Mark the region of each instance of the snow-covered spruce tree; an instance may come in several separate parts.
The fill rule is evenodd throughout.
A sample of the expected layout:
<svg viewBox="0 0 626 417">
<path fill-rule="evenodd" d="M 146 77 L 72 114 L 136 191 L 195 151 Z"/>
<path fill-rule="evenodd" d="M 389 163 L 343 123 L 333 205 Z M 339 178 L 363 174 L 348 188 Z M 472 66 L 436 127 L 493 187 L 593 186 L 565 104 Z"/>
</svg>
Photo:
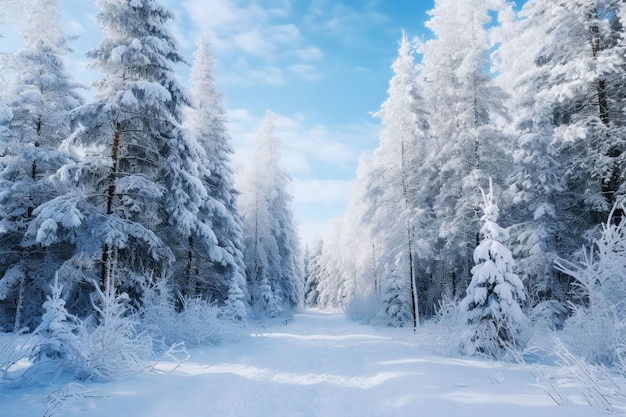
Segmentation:
<svg viewBox="0 0 626 417">
<path fill-rule="evenodd" d="M 514 163 L 507 181 L 509 186 L 507 192 L 512 203 L 509 211 L 515 223 L 510 229 L 515 246 L 514 255 L 522 278 L 526 285 L 531 307 L 537 306 L 538 313 L 550 304 L 552 310 L 565 300 L 566 290 L 552 264 L 559 254 L 559 236 L 564 236 L 567 225 L 560 213 L 564 207 L 558 203 L 567 199 L 563 194 L 565 190 L 564 169 L 559 160 L 559 154 L 554 138 L 554 101 L 543 87 L 550 77 L 551 67 L 545 63 L 541 57 L 546 51 L 539 28 L 545 19 L 545 4 L 538 8 L 536 3 L 528 2 L 524 6 L 519 17 L 514 13 L 511 6 L 497 34 L 502 43 L 497 52 L 498 56 L 496 67 L 501 74 L 497 80 L 502 87 L 509 89 L 509 99 L 505 102 L 511 116 L 510 130 L 516 144 L 513 154 Z M 563 306 L 557 311 L 550 312 L 557 326 L 562 319 Z"/>
<path fill-rule="evenodd" d="M 34 329 L 40 320 L 46 292 L 54 277 L 54 272 L 67 257 L 68 246 L 62 244 L 45 250 L 38 243 L 24 238 L 25 234 L 34 217 L 33 213 L 36 208 L 57 196 L 62 190 L 55 189 L 45 180 L 68 160 L 59 150 L 59 145 L 70 133 L 69 111 L 81 104 L 82 100 L 75 90 L 79 87 L 65 69 L 63 57 L 68 50 L 67 37 L 62 33 L 58 0 L 30 0 L 24 3 L 24 17 L 20 24 L 20 33 L 25 45 L 13 57 L 18 70 L 12 88 L 12 100 L 9 104 L 13 115 L 6 134 L 0 145 L 2 149 L 0 180 L 0 308 L 0 327 L 19 329 L 24 325 Z"/>
<path fill-rule="evenodd" d="M 59 361 L 58 367 L 62 370 L 68 369 L 82 361 L 81 355 L 78 349 L 81 343 L 82 329 L 80 321 L 66 310 L 62 292 L 63 287 L 59 282 L 57 274 L 50 288 L 51 294 L 46 296 L 46 300 L 43 305 L 44 313 L 40 323 L 33 333 L 36 338 L 31 355 L 35 367 L 39 366 L 39 362 L 50 360 Z"/>
<path fill-rule="evenodd" d="M 225 112 L 222 106 L 222 96 L 216 90 L 213 78 L 213 65 L 207 37 L 200 37 L 191 76 L 192 88 L 192 107 L 187 114 L 187 125 L 200 146 L 201 167 L 200 176 L 207 193 L 204 211 L 197 214 L 204 217 L 204 222 L 210 226 L 217 242 L 208 252 L 199 251 L 190 236 L 186 270 L 178 273 L 186 276 L 188 281 L 182 287 L 183 294 L 200 295 L 213 300 L 226 303 L 224 315 L 237 319 L 244 319 L 246 315 L 244 300 L 246 290 L 245 268 L 243 260 L 243 241 L 241 223 L 236 205 L 237 193 L 234 188 L 233 171 L 230 164 L 230 158 L 233 152 L 226 126 Z M 202 267 L 201 257 L 206 258 Z"/>
<path fill-rule="evenodd" d="M 490 47 L 485 26 L 493 21 L 492 15 L 500 11 L 504 2 L 499 0 L 437 0 L 426 25 L 436 36 L 420 47 L 423 56 L 420 76 L 424 97 L 429 109 L 429 130 L 434 146 L 423 170 L 431 173 L 429 186 L 419 198 L 423 201 L 431 201 L 434 219 L 425 230 L 431 242 L 436 242 L 436 261 L 430 268 L 436 275 L 436 284 L 446 297 L 457 298 L 466 286 L 471 266 L 471 252 L 476 243 L 480 217 L 479 184 L 492 176 L 499 184 L 509 164 L 504 150 L 505 136 L 493 123 L 495 117 L 502 114 L 504 93 L 495 85 L 492 77 L 484 70 L 490 67 L 488 52 Z"/>
<path fill-rule="evenodd" d="M 281 314 L 291 314 L 301 301 L 304 283 L 302 275 L 298 237 L 293 222 L 293 216 L 290 206 L 291 197 L 286 189 L 290 177 L 279 167 L 279 141 L 274 132 L 275 115 L 268 111 L 259 129 L 252 157 L 242 180 L 242 194 L 239 200 L 239 207 L 243 217 L 243 228 L 245 247 L 244 257 L 252 307 L 254 313 L 263 317 L 276 317 Z"/>
<path fill-rule="evenodd" d="M 200 152 L 196 140 L 180 127 L 182 106 L 191 102 L 172 69 L 174 64 L 184 61 L 167 26 L 173 15 L 153 0 L 132 1 L 98 0 L 98 21 L 105 35 L 97 47 L 87 54 L 93 59 L 91 67 L 104 75 L 96 84 L 97 92 L 94 101 L 78 109 L 74 117 L 81 125 L 64 145 L 74 159 L 59 171 L 55 181 L 68 187 L 67 193 L 34 210 L 36 218 L 29 231 L 37 242 L 48 245 L 63 241 L 73 243 L 76 249 L 61 269 L 69 291 L 73 293 L 67 307 L 78 315 L 93 311 L 89 296 L 92 281 L 99 282 L 103 291 L 105 283 L 111 281 L 119 293 L 126 292 L 135 306 L 140 301 L 142 284 L 149 276 L 160 276 L 171 266 L 180 271 L 180 264 L 187 265 L 187 258 L 174 261 L 171 249 L 191 240 L 209 254 L 214 253 L 217 240 L 206 217 L 199 215 L 205 208 L 207 192 L 199 178 Z"/>
<path fill-rule="evenodd" d="M 423 163 L 428 142 L 425 106 L 418 87 L 412 45 L 404 34 L 399 45 L 398 56 L 392 66 L 394 73 L 389 85 L 388 97 L 375 116 L 380 118 L 383 128 L 379 135 L 379 145 L 372 156 L 375 174 L 368 178 L 375 183 L 369 187 L 373 192 L 365 203 L 369 208 L 369 220 L 372 224 L 373 238 L 381 256 L 378 261 L 383 271 L 388 271 L 380 279 L 385 291 L 401 291 L 407 294 L 387 294 L 383 300 L 393 300 L 391 305 L 383 305 L 381 309 L 387 316 L 396 314 L 398 300 L 409 300 L 408 308 L 413 326 L 417 326 L 419 319 L 418 299 L 416 278 L 417 252 L 420 245 L 415 222 L 418 191 L 423 182 L 417 171 Z M 400 320 L 396 317 L 389 320 L 398 325 Z M 406 283 L 395 282 L 403 277 Z M 395 281 L 388 284 L 387 280 Z"/>
<path fill-rule="evenodd" d="M 506 347 L 519 345 L 527 320 L 519 304 L 525 300 L 524 284 L 513 271 L 514 261 L 510 250 L 504 246 L 509 237 L 508 231 L 497 224 L 499 212 L 493 193 L 493 188 L 490 181 L 490 191 L 486 196 L 483 191 L 483 215 L 481 219 L 484 222 L 480 232 L 482 239 L 474 251 L 473 257 L 475 264 L 471 271 L 472 279 L 466 291 L 466 296 L 459 305 L 461 313 L 465 315 L 468 327 L 467 332 L 463 335 L 462 350 L 465 354 L 483 354 L 497 357 Z"/>
</svg>

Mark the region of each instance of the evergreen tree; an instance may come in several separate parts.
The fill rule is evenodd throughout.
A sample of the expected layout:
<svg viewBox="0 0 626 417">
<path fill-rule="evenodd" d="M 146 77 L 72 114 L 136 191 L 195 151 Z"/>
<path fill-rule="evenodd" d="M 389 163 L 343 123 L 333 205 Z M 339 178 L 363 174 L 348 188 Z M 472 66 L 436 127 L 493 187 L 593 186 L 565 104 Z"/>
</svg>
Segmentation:
<svg viewBox="0 0 626 417">
<path fill-rule="evenodd" d="M 399 291 L 407 291 L 404 295 L 396 294 L 392 296 L 392 300 L 405 299 L 410 300 L 410 305 L 406 307 L 411 313 L 413 325 L 417 326 L 419 316 L 416 275 L 416 262 L 418 246 L 418 237 L 416 231 L 417 190 L 423 182 L 418 174 L 418 169 L 423 163 L 428 142 L 426 134 L 427 127 L 425 106 L 417 85 L 416 72 L 412 47 L 405 34 L 401 40 L 397 58 L 393 64 L 394 75 L 390 82 L 387 99 L 375 115 L 381 119 L 383 128 L 379 136 L 380 143 L 373 156 L 373 162 L 376 175 L 370 176 L 372 192 L 367 203 L 373 228 L 374 238 L 383 255 L 379 261 L 383 271 L 387 271 L 387 276 L 380 277 L 384 286 Z M 405 276 L 406 285 L 395 282 Z M 394 284 L 386 285 L 385 280 L 393 280 Z"/>
<path fill-rule="evenodd" d="M 515 163 L 509 179 L 509 192 L 514 205 L 512 212 L 517 224 L 513 228 L 517 257 L 524 280 L 528 283 L 532 305 L 556 299 L 565 305 L 570 291 L 570 279 L 552 268 L 554 260 L 579 249 L 585 238 L 585 234 L 596 225 L 620 195 L 624 130 L 622 110 L 624 93 L 620 80 L 624 70 L 623 48 L 619 40 L 622 30 L 617 11 L 618 1 L 601 1 L 566 2 L 551 4 L 530 0 L 524 4 L 519 17 L 510 12 L 501 34 L 500 61 L 498 69 L 503 75 L 502 85 L 509 85 L 511 97 L 508 106 L 513 117 L 512 132 L 516 140 Z"/>
<path fill-rule="evenodd" d="M 105 35 L 97 47 L 87 54 L 93 59 L 92 68 L 102 73 L 104 77 L 96 82 L 97 93 L 94 101 L 75 111 L 75 118 L 81 125 L 64 146 L 74 159 L 60 170 L 56 180 L 68 188 L 68 192 L 35 210 L 36 219 L 29 231 L 35 241 L 47 245 L 62 241 L 74 244 L 76 249 L 59 274 L 70 283 L 67 291 L 73 291 L 71 311 L 92 310 L 88 295 L 92 288 L 78 283 L 98 281 L 102 290 L 108 281 L 122 292 L 126 292 L 135 305 L 140 302 L 142 284 L 151 276 L 162 276 L 172 264 L 175 269 L 187 259 L 174 260 L 171 249 L 192 238 L 208 252 L 215 248 L 217 241 L 206 219 L 198 215 L 203 209 L 207 194 L 202 182 L 198 180 L 200 163 L 198 143 L 180 127 L 182 106 L 191 102 L 176 77 L 172 65 L 184 61 L 167 26 L 173 15 L 153 0 L 135 1 L 97 0 L 99 11 L 97 18 Z"/>
<path fill-rule="evenodd" d="M 319 258 L 321 267 L 318 288 L 318 306 L 322 308 L 345 308 L 346 304 L 346 295 L 342 290 L 345 286 L 349 274 L 346 271 L 342 249 L 342 243 L 344 239 L 343 226 L 342 218 L 336 217 L 330 220 L 327 236 L 325 236 L 321 254 Z"/>
<path fill-rule="evenodd" d="M 32 222 L 35 209 L 56 197 L 60 191 L 47 182 L 47 178 L 64 164 L 68 158 L 58 149 L 61 143 L 71 132 L 69 112 L 81 104 L 82 100 L 76 91 L 79 86 L 66 71 L 63 61 L 64 56 L 69 50 L 66 36 L 62 33 L 58 0 L 33 0 L 24 11 L 25 17 L 21 23 L 20 32 L 25 45 L 13 57 L 19 69 L 13 87 L 13 99 L 10 105 L 13 117 L 1 145 L 3 156 L 0 160 L 0 225 L 0 298 L 3 302 L 0 308 L 0 326 L 20 328 L 24 325 L 34 328 L 41 317 L 45 295 L 54 275 L 54 271 L 67 257 L 67 248 L 60 244 L 51 250 L 43 250 L 40 244 L 26 238 L 25 234 Z"/>
<path fill-rule="evenodd" d="M 298 239 L 293 222 L 293 216 L 290 206 L 291 197 L 286 189 L 290 177 L 279 168 L 279 141 L 274 132 L 274 114 L 268 111 L 259 129 L 251 162 L 245 175 L 239 206 L 243 216 L 243 223 L 246 271 L 253 309 L 264 316 L 275 317 L 282 311 L 290 313 L 300 304 L 304 285 L 302 274 Z"/>
<path fill-rule="evenodd" d="M 305 306 L 310 307 L 315 307 L 318 305 L 319 291 L 319 287 L 321 276 L 321 269 L 322 267 L 320 258 L 323 250 L 323 240 L 319 239 L 316 243 L 313 251 L 306 250 L 304 258 L 305 271 L 304 269 L 305 284 L 303 297 Z"/>
<path fill-rule="evenodd" d="M 207 193 L 206 209 L 204 215 L 214 234 L 217 243 L 208 253 L 208 268 L 198 268 L 198 260 L 202 255 L 202 251 L 191 253 L 192 245 L 190 240 L 188 264 L 185 272 L 189 278 L 187 293 L 195 294 L 199 293 L 213 299 L 225 300 L 230 311 L 229 315 L 241 319 L 245 318 L 246 313 L 243 301 L 246 288 L 245 269 L 243 261 L 243 240 L 240 220 L 236 206 L 237 193 L 234 189 L 233 172 L 230 163 L 230 158 L 233 152 L 226 126 L 225 113 L 222 106 L 222 96 L 216 91 L 213 76 L 213 66 L 206 37 L 201 37 L 192 70 L 192 91 L 193 107 L 187 115 L 189 129 L 200 145 L 201 169 L 201 178 Z M 197 291 L 196 286 L 202 287 L 204 291 Z M 194 274 L 195 285 L 190 279 Z"/>
<path fill-rule="evenodd" d="M 525 300 L 524 285 L 513 271 L 514 263 L 511 251 L 504 246 L 509 237 L 508 231 L 497 224 L 499 210 L 494 198 L 491 182 L 488 195 L 483 194 L 484 201 L 481 232 L 482 240 L 474 251 L 473 257 L 475 264 L 471 271 L 472 279 L 468 287 L 466 296 L 460 303 L 460 311 L 466 315 L 469 329 L 464 336 L 464 352 L 468 354 L 481 353 L 496 357 L 504 347 L 518 343 L 526 319 L 519 304 Z"/>
<path fill-rule="evenodd" d="M 488 56 L 489 44 L 485 28 L 492 20 L 492 13 L 501 11 L 502 1 L 462 0 L 437 0 L 426 25 L 436 36 L 421 46 L 423 57 L 420 78 L 429 108 L 429 128 L 435 145 L 424 172 L 431 173 L 429 188 L 421 197 L 422 201 L 431 201 L 435 220 L 430 227 L 435 229 L 429 238 L 435 246 L 437 264 L 429 269 L 436 272 L 446 295 L 456 299 L 466 285 L 471 265 L 471 248 L 476 244 L 479 219 L 480 202 L 477 196 L 480 183 L 490 176 L 499 181 L 509 165 L 504 149 L 505 137 L 493 122 L 494 117 L 502 114 L 504 93 L 495 85 L 491 76 L 484 70 L 490 67 Z"/>
</svg>

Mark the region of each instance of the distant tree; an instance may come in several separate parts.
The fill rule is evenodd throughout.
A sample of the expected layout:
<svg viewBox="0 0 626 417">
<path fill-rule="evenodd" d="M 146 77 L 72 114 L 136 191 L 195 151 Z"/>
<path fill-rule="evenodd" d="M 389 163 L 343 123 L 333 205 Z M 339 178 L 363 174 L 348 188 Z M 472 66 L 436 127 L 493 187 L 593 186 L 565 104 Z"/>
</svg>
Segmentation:
<svg viewBox="0 0 626 417">
<path fill-rule="evenodd" d="M 302 274 L 299 244 L 290 204 L 292 198 L 286 190 L 290 178 L 279 168 L 279 141 L 274 132 L 274 114 L 268 111 L 258 131 L 252 158 L 242 183 L 242 194 L 239 201 L 239 207 L 242 213 L 245 248 L 245 262 L 252 307 L 259 314 L 269 317 L 276 317 L 282 312 L 289 314 L 301 303 L 304 284 Z"/>
<path fill-rule="evenodd" d="M 318 307 L 330 309 L 345 308 L 348 296 L 344 291 L 348 277 L 344 263 L 345 259 L 343 253 L 341 245 L 343 241 L 344 234 L 342 229 L 343 223 L 342 218 L 335 217 L 330 220 L 327 234 L 324 238 L 324 242 L 322 248 L 322 252 L 319 258 L 320 266 L 320 277 L 318 287 Z"/>
<path fill-rule="evenodd" d="M 305 268 L 304 270 L 305 284 L 303 297 L 305 306 L 310 307 L 315 307 L 318 305 L 319 291 L 319 287 L 321 276 L 321 269 L 322 267 L 320 258 L 323 250 L 323 240 L 319 239 L 316 243 L 313 251 L 305 250 L 304 263 Z"/>
<path fill-rule="evenodd" d="M 67 37 L 62 32 L 58 0 L 32 0 L 24 9 L 24 18 L 20 23 L 20 33 L 25 45 L 12 58 L 19 69 L 12 87 L 12 100 L 9 104 L 12 117 L 0 146 L 3 152 L 0 162 L 0 282 L 0 327 L 13 327 L 16 331 L 23 326 L 36 327 L 41 317 L 43 301 L 54 276 L 54 272 L 67 257 L 67 248 L 59 244 L 51 250 L 43 250 L 40 244 L 27 239 L 25 235 L 34 218 L 35 209 L 56 197 L 60 192 L 45 180 L 67 161 L 67 157 L 58 149 L 61 143 L 71 132 L 69 112 L 83 102 L 76 90 L 79 86 L 66 71 L 63 59 L 69 50 Z M 8 109 L 0 110 L 6 120 Z"/>
<path fill-rule="evenodd" d="M 469 328 L 464 337 L 463 351 L 468 354 L 479 353 L 497 357 L 505 347 L 518 344 L 526 321 L 520 305 L 525 299 L 524 285 L 513 270 L 514 262 L 510 250 L 504 246 L 509 237 L 508 231 L 497 224 L 499 212 L 493 193 L 493 188 L 490 182 L 490 190 L 487 195 L 483 194 L 484 201 L 481 232 L 482 239 L 473 254 L 475 265 L 471 270 L 472 278 L 467 290 L 467 294 L 460 304 L 460 311 L 465 315 Z"/>
<path fill-rule="evenodd" d="M 241 319 L 245 318 L 246 312 L 243 300 L 247 291 L 243 255 L 243 240 L 241 223 L 236 205 L 237 193 L 234 188 L 233 172 L 229 161 L 233 152 L 226 126 L 225 112 L 222 106 L 222 96 L 216 90 L 213 78 L 213 66 L 207 37 L 200 37 L 191 76 L 192 86 L 192 107 L 187 115 L 187 125 L 200 146 L 199 153 L 201 165 L 199 173 L 207 194 L 203 210 L 197 214 L 211 229 L 217 243 L 208 247 L 196 244 L 191 235 L 188 246 L 187 263 L 184 270 L 179 273 L 186 276 L 187 281 L 182 287 L 186 294 L 201 295 L 227 304 L 230 311 L 228 315 Z"/>
</svg>

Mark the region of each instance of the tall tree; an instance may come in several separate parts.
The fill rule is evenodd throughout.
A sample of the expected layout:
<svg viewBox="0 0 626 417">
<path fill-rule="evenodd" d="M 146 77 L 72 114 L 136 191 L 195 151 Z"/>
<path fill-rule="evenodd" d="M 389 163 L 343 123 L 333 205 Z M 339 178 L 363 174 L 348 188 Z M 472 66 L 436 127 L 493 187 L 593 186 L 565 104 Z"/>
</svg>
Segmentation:
<svg viewBox="0 0 626 417">
<path fill-rule="evenodd" d="M 45 180 L 64 164 L 68 158 L 59 150 L 60 143 L 71 133 L 69 112 L 83 102 L 76 90 L 79 86 L 66 71 L 63 59 L 69 50 L 67 37 L 62 32 L 58 0 L 30 0 L 24 4 L 24 17 L 20 24 L 20 33 L 25 45 L 12 57 L 19 69 L 13 84 L 13 100 L 9 103 L 13 117 L 2 143 L 3 155 L 0 161 L 0 254 L 0 298 L 3 302 L 0 314 L 0 326 L 10 327 L 5 321 L 11 316 L 13 328 L 18 329 L 23 325 L 33 328 L 41 317 L 45 295 L 54 276 L 54 271 L 66 258 L 65 248 L 58 246 L 53 250 L 43 250 L 40 244 L 27 239 L 25 235 L 34 218 L 34 209 L 56 197 L 58 191 Z"/>
<path fill-rule="evenodd" d="M 412 45 L 404 34 L 398 52 L 398 57 L 392 65 L 394 74 L 390 82 L 388 92 L 389 96 L 375 116 L 380 118 L 383 128 L 379 135 L 380 143 L 373 156 L 373 163 L 377 174 L 369 178 L 376 183 L 372 188 L 373 193 L 366 204 L 370 207 L 370 217 L 376 242 L 382 252 L 389 251 L 380 258 L 381 269 L 388 274 L 381 278 L 384 287 L 390 291 L 406 293 L 401 298 L 410 300 L 410 305 L 406 306 L 411 313 L 413 326 L 417 327 L 419 316 L 416 271 L 416 261 L 419 244 L 415 221 L 418 198 L 417 191 L 422 182 L 417 172 L 425 158 L 425 154 L 428 144 L 425 106 L 417 84 L 416 71 Z M 398 299 L 399 294 L 388 294 L 394 300 Z M 386 280 L 394 280 L 393 285 L 387 285 Z M 396 307 L 389 307 L 395 312 Z"/>
<path fill-rule="evenodd" d="M 492 13 L 501 11 L 502 1 L 462 0 L 437 0 L 426 25 L 436 36 L 420 47 L 423 54 L 421 77 L 425 99 L 429 106 L 429 125 L 435 146 L 431 158 L 427 161 L 431 168 L 425 171 L 431 173 L 431 191 L 436 195 L 423 199 L 432 201 L 436 232 L 432 234 L 437 240 L 437 265 L 432 268 L 438 271 L 439 279 L 449 296 L 456 299 L 467 285 L 471 263 L 471 252 L 477 241 L 480 205 L 478 189 L 491 176 L 500 184 L 504 168 L 508 166 L 503 147 L 506 138 L 493 122 L 494 117 L 502 114 L 504 93 L 495 85 L 491 76 L 484 70 L 490 67 L 488 59 L 489 44 L 485 26 L 492 22 Z"/>
<path fill-rule="evenodd" d="M 268 111 L 259 129 L 257 136 L 251 161 L 242 184 L 242 194 L 239 201 L 239 206 L 243 216 L 246 270 L 252 305 L 254 310 L 264 316 L 275 317 L 283 313 L 290 314 L 301 302 L 303 287 L 303 281 L 298 238 L 293 221 L 293 216 L 290 206 L 291 197 L 286 190 L 290 178 L 279 166 L 279 141 L 274 132 L 275 115 Z"/>
<path fill-rule="evenodd" d="M 199 215 L 206 200 L 206 190 L 199 178 L 199 144 L 180 126 L 182 106 L 190 103 L 190 99 L 177 79 L 172 66 L 184 61 L 166 25 L 174 16 L 154 0 L 133 1 L 97 0 L 99 11 L 97 18 L 104 35 L 99 45 L 87 55 L 93 59 L 91 67 L 104 75 L 96 84 L 97 93 L 93 102 L 75 111 L 75 118 L 81 125 L 65 146 L 74 158 L 59 173 L 57 180 L 69 187 L 69 192 L 34 211 L 37 218 L 31 230 L 33 238 L 42 243 L 68 241 L 76 245 L 76 250 L 60 272 L 60 277 L 73 284 L 67 289 L 77 292 L 76 296 L 67 298 L 82 308 L 90 309 L 88 292 L 78 283 L 96 281 L 103 289 L 106 282 L 112 282 L 118 290 L 127 292 L 135 304 L 140 301 L 142 284 L 151 277 L 158 277 L 187 260 L 173 258 L 171 249 L 192 237 L 209 252 L 215 248 L 217 240 L 207 221 Z"/>
<path fill-rule="evenodd" d="M 204 287 L 202 294 L 214 299 L 227 301 L 230 316 L 243 319 L 246 313 L 243 301 L 246 289 L 245 268 L 243 258 L 243 239 L 240 219 L 236 205 L 237 193 L 234 188 L 233 172 L 230 161 L 233 151 L 227 129 L 221 94 L 217 92 L 213 77 L 213 64 L 209 49 L 209 43 L 207 37 L 200 37 L 191 76 L 193 106 L 187 115 L 189 129 L 200 145 L 201 168 L 200 175 L 207 193 L 206 210 L 198 215 L 206 216 L 205 221 L 212 228 L 217 244 L 205 255 L 209 262 L 206 268 L 199 268 L 198 260 L 202 255 L 190 239 L 188 250 L 188 264 L 184 272 L 188 277 L 188 292 L 197 293 L 196 286 Z"/>
</svg>

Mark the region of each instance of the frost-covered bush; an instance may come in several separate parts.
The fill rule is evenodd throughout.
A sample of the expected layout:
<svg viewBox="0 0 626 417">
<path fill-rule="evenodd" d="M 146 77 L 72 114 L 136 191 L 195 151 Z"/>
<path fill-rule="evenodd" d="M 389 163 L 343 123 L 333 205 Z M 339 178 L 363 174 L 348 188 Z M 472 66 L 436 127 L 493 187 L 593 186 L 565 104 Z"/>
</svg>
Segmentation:
<svg viewBox="0 0 626 417">
<path fill-rule="evenodd" d="M 481 219 L 484 223 L 481 232 L 482 239 L 473 254 L 475 265 L 471 270 L 472 278 L 467 290 L 467 295 L 461 302 L 459 308 L 465 315 L 468 327 L 463 337 L 462 351 L 467 354 L 479 353 L 497 357 L 510 346 L 518 346 L 521 342 L 528 321 L 519 304 L 525 300 L 524 285 L 513 270 L 514 264 L 511 252 L 504 244 L 509 238 L 508 231 L 497 224 L 499 212 L 490 183 L 490 192 L 486 196 L 483 192 L 483 215 Z"/>
<path fill-rule="evenodd" d="M 466 316 L 459 311 L 458 304 L 453 300 L 445 299 L 440 301 L 438 308 L 434 317 L 421 325 L 417 333 L 417 337 L 420 347 L 427 349 L 437 354 L 445 356 L 454 356 L 459 354 L 458 347 L 462 340 L 461 337 L 467 329 Z"/>
<path fill-rule="evenodd" d="M 153 336 L 154 340 L 161 340 L 166 348 L 175 343 L 183 342 L 189 347 L 210 345 L 241 340 L 244 336 L 247 322 L 234 318 L 224 317 L 222 309 L 216 304 L 200 298 L 183 298 L 176 300 L 172 295 L 166 280 L 161 279 L 152 286 L 144 290 L 144 304 L 141 310 L 142 324 Z"/>
<path fill-rule="evenodd" d="M 110 380 L 146 371 L 150 368 L 150 362 L 153 356 L 152 349 L 152 340 L 147 332 L 138 332 L 138 321 L 128 307 L 129 298 L 125 293 L 117 294 L 111 284 L 103 291 L 94 283 L 95 289 L 93 303 L 97 316 L 94 320 L 82 321 L 68 313 L 65 307 L 65 302 L 61 296 L 62 287 L 56 278 L 51 288 L 51 293 L 44 305 L 44 313 L 41 324 L 34 333 L 35 339 L 31 352 L 33 366 L 24 373 L 23 379 L 34 380 L 40 379 L 43 374 L 59 375 L 65 372 L 72 372 L 76 378 L 81 380 L 90 379 Z"/>
<path fill-rule="evenodd" d="M 82 369 L 78 369 L 76 376 L 80 379 L 101 379 L 109 380 L 146 371 L 151 367 L 149 361 L 153 358 L 152 339 L 148 333 L 140 331 L 140 324 L 137 316 L 133 314 L 128 306 L 130 299 L 126 293 L 116 294 L 115 290 L 112 285 L 107 285 L 104 291 L 94 284 L 96 290 L 93 305 L 97 313 L 98 324 L 93 329 L 87 329 L 87 337 L 83 338 L 80 349 L 85 361 Z"/>
<path fill-rule="evenodd" d="M 595 363 L 613 364 L 623 359 L 626 345 L 626 223 L 623 219 L 618 225 L 613 222 L 613 211 L 606 223 L 602 225 L 602 233 L 593 243 L 593 247 L 582 250 L 580 259 L 575 264 L 561 259 L 557 263 L 558 269 L 574 278 L 575 292 L 580 302 L 571 303 L 572 315 L 566 322 L 560 337 L 571 352 Z"/>
</svg>

